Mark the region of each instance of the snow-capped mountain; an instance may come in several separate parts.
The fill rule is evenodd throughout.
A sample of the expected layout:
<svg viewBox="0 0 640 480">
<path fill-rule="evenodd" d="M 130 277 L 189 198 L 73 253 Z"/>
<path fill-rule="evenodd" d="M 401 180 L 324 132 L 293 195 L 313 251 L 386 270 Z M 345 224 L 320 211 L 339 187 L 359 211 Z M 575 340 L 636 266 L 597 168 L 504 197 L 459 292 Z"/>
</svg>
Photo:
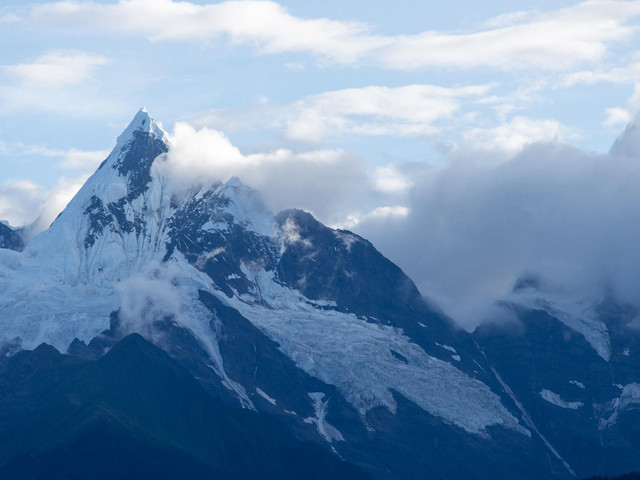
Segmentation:
<svg viewBox="0 0 640 480">
<path fill-rule="evenodd" d="M 489 360 L 518 398 L 535 423 L 551 440 L 566 461 L 573 466 L 579 478 L 597 474 L 619 474 L 638 470 L 638 453 L 640 446 L 637 434 L 640 420 L 640 331 L 637 326 L 638 313 L 635 307 L 623 304 L 611 297 L 585 299 L 549 291 L 536 278 L 528 278 L 520 281 L 503 307 L 514 313 L 517 320 L 501 324 L 480 326 L 473 334 Z"/>
<path fill-rule="evenodd" d="M 114 149 L 47 231 L 37 236 L 22 252 L 0 248 L 0 329 L 5 355 L 47 343 L 76 357 L 97 358 L 128 333 L 138 332 L 162 348 L 194 375 L 209 391 L 229 405 L 274 415 L 287 424 L 299 438 L 320 443 L 342 458 L 358 464 L 378 478 L 569 478 L 578 471 L 601 473 L 570 460 L 569 440 L 548 427 L 548 419 L 534 409 L 541 402 L 568 412 L 583 412 L 591 398 L 570 397 L 552 381 L 536 384 L 532 378 L 517 378 L 518 353 L 504 346 L 493 348 L 502 336 L 480 332 L 473 336 L 459 329 L 436 308 L 426 303 L 410 279 L 366 240 L 350 232 L 328 228 L 303 211 L 289 210 L 275 215 L 262 204 L 259 194 L 236 178 L 175 193 L 158 164 L 170 147 L 170 137 L 143 109 L 118 139 Z M 599 403 L 605 432 L 638 396 L 630 376 L 612 401 Z M 595 353 L 588 361 L 607 362 L 610 353 L 601 337 L 590 335 L 599 320 L 583 325 L 558 314 L 562 324 L 583 335 Z M 566 389 L 589 383 L 575 371 Z"/>
</svg>

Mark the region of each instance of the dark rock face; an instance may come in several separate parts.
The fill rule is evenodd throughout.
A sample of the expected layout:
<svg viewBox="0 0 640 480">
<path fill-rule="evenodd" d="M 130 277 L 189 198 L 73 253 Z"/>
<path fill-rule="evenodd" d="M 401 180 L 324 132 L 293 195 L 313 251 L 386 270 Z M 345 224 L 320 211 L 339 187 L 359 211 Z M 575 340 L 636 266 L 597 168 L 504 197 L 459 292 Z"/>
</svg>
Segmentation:
<svg viewBox="0 0 640 480">
<path fill-rule="evenodd" d="M 233 479 L 252 478 L 279 479 L 370 478 L 358 468 L 341 460 L 316 445 L 294 439 L 284 425 L 269 416 L 227 407 L 204 391 L 198 383 L 166 354 L 137 335 L 131 335 L 120 341 L 104 356 L 92 362 L 62 355 L 44 344 L 32 352 L 23 352 L 4 361 L 0 368 L 0 471 L 2 478 L 59 479 L 155 478 Z"/>
<path fill-rule="evenodd" d="M 146 190 L 151 180 L 151 167 L 155 159 L 160 155 L 168 151 L 168 146 L 160 139 L 144 131 L 133 131 L 133 138 L 126 153 L 120 161 L 114 164 L 112 168 L 117 169 L 122 176 L 128 177 L 128 193 L 127 198 L 130 200 L 136 198 Z M 143 122 L 150 121 L 145 119 Z"/>
<path fill-rule="evenodd" d="M 640 359 L 637 355 L 640 338 L 640 332 L 628 326 L 633 314 L 608 298 L 598 309 L 599 318 L 607 325 L 611 343 L 611 357 L 608 361 L 601 357 L 582 335 L 569 328 L 554 316 L 544 311 L 512 306 L 518 317 L 518 324 L 482 326 L 473 334 L 490 361 L 524 406 L 541 432 L 574 469 L 579 478 L 597 474 L 618 474 L 640 469 L 640 437 L 638 427 L 640 423 L 640 401 L 634 400 L 635 385 L 640 381 Z M 560 402 L 547 392 L 552 392 L 560 398 Z"/>
<path fill-rule="evenodd" d="M 0 248 L 4 248 L 18 251 L 22 251 L 24 247 L 24 241 L 20 229 L 14 229 L 3 223 L 0 223 Z"/>
<path fill-rule="evenodd" d="M 277 263 L 278 248 L 273 240 L 246 228 L 228 211 L 231 201 L 221 189 L 221 183 L 209 190 L 199 191 L 193 195 L 175 212 L 168 224 L 171 240 L 167 247 L 167 259 L 176 250 L 185 255 L 189 262 L 208 275 L 214 282 L 217 288 L 230 297 L 237 293 L 247 293 L 250 283 L 241 269 L 241 264 L 258 263 L 271 271 Z M 202 227 L 208 224 L 216 227 L 208 229 Z"/>
</svg>

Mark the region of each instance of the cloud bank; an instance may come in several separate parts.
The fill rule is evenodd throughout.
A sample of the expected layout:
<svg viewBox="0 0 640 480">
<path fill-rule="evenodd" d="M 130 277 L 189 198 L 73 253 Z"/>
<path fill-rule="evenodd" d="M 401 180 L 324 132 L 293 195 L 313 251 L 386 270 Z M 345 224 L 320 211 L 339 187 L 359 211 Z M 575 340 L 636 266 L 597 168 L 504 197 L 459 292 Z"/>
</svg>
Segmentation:
<svg viewBox="0 0 640 480">
<path fill-rule="evenodd" d="M 538 275 L 559 292 L 596 299 L 608 292 L 625 301 L 640 305 L 640 252 L 636 240 L 640 232 L 640 129 L 635 126 L 628 128 L 607 155 L 589 154 L 569 146 L 556 143 L 540 143 L 529 146 L 508 160 L 497 161 L 478 152 L 467 152 L 451 159 L 445 166 L 414 173 L 406 217 L 393 223 L 367 217 L 353 228 L 370 239 L 414 279 L 423 293 L 437 301 L 464 326 L 473 327 L 494 300 L 509 294 L 518 278 L 525 274 Z"/>
<path fill-rule="evenodd" d="M 517 280 L 524 274 L 536 274 L 566 294 L 597 297 L 611 291 L 620 299 L 640 305 L 640 249 L 636 248 L 640 227 L 640 127 L 630 126 L 607 154 L 591 154 L 558 142 L 539 142 L 527 146 L 506 157 L 489 150 L 455 151 L 440 166 L 394 165 L 369 169 L 358 159 L 339 151 L 320 151 L 298 155 L 284 149 L 268 154 L 243 155 L 222 133 L 207 129 L 196 130 L 187 124 L 177 124 L 170 153 L 159 164 L 163 174 L 169 175 L 184 186 L 196 181 L 223 180 L 236 176 L 260 191 L 272 210 L 290 207 L 306 208 L 324 222 L 352 230 L 368 238 L 387 256 L 400 265 L 418 285 L 421 291 L 439 304 L 465 327 L 471 328 L 490 314 L 492 302 L 509 294 Z"/>
<path fill-rule="evenodd" d="M 553 289 L 566 294 L 596 298 L 607 292 L 640 307 L 640 249 L 636 246 L 640 233 L 640 129 L 637 123 L 628 127 L 607 154 L 591 154 L 559 142 L 536 142 L 506 153 L 489 148 L 453 150 L 438 166 L 399 163 L 370 167 L 361 158 L 341 150 L 319 150 L 300 152 L 282 149 L 266 153 L 243 153 L 221 132 L 206 128 L 198 130 L 185 123 L 177 123 L 171 136 L 169 153 L 155 160 L 153 174 L 168 179 L 174 192 L 236 176 L 259 191 L 272 211 L 294 207 L 306 209 L 326 224 L 350 229 L 370 240 L 415 281 L 422 293 L 442 306 L 460 324 L 470 329 L 495 313 L 490 305 L 509 294 L 517 280 L 524 274 L 537 274 Z M 0 199 L 22 197 L 21 206 L 35 205 L 47 194 L 35 184 L 6 184 L 0 188 Z M 79 185 L 59 184 L 59 204 L 49 200 L 51 215 L 56 213 Z M 133 298 L 130 307 L 133 312 L 140 306 Z"/>
<path fill-rule="evenodd" d="M 270 209 L 277 211 L 293 206 L 310 210 L 332 223 L 340 220 L 342 213 L 348 206 L 366 208 L 373 194 L 369 187 L 368 173 L 363 160 L 352 154 L 339 150 L 319 150 L 296 153 L 282 148 L 271 152 L 244 155 L 222 132 L 206 128 L 198 130 L 185 123 L 177 123 L 171 136 L 170 149 L 167 155 L 156 160 L 153 171 L 155 175 L 162 175 L 169 180 L 172 191 L 179 192 L 196 184 L 206 185 L 213 182 L 226 181 L 234 175 L 261 193 Z"/>
</svg>

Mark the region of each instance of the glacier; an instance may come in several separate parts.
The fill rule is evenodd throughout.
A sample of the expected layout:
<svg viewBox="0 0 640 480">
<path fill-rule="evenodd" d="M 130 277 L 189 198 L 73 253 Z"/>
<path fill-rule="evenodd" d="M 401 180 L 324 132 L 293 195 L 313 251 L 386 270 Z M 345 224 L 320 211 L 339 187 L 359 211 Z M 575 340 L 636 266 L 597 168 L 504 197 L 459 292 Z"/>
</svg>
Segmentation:
<svg viewBox="0 0 640 480">
<path fill-rule="evenodd" d="M 489 436 L 487 427 L 500 426 L 527 436 L 531 435 L 488 386 L 455 366 L 465 355 L 445 343 L 439 347 L 450 352 L 454 363 L 431 356 L 398 327 L 339 310 L 330 298 L 307 299 L 299 290 L 282 284 L 272 265 L 294 244 L 302 241 L 293 223 L 278 224 L 273 214 L 264 207 L 257 193 L 235 178 L 220 184 L 197 186 L 176 196 L 161 168 L 153 168 L 154 162 L 168 151 L 171 137 L 142 109 L 117 141 L 115 148 L 53 223 L 21 252 L 0 249 L 0 328 L 3 342 L 21 342 L 22 348 L 32 349 L 44 341 L 64 352 L 75 338 L 87 343 L 110 327 L 110 313 L 118 311 L 126 329 L 154 337 L 153 323 L 166 316 L 194 334 L 209 356 L 210 366 L 246 408 L 255 408 L 245 388 L 228 376 L 218 346 L 214 315 L 198 301 L 198 291 L 208 291 L 229 307 L 233 307 L 275 343 L 303 371 L 338 389 L 361 416 L 378 406 L 396 412 L 396 391 L 430 414 L 475 435 Z M 234 231 L 256 243 L 247 247 L 258 259 L 230 266 L 224 273 L 224 290 L 212 278 L 215 261 L 232 255 Z M 319 393 L 312 392 L 318 430 L 330 442 L 343 436 L 325 421 L 327 403 Z M 231 242 L 186 255 L 181 249 L 190 252 L 209 237 Z M 334 230 L 334 235 L 350 250 L 361 239 L 347 232 Z M 258 394 L 269 401 L 273 399 L 260 390 Z"/>
</svg>

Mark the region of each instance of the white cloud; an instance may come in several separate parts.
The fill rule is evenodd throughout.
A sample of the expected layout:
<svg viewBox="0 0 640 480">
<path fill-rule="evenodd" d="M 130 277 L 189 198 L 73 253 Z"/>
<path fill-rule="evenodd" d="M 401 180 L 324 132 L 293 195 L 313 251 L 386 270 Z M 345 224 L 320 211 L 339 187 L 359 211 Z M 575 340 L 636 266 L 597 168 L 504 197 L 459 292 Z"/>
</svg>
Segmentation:
<svg viewBox="0 0 640 480">
<path fill-rule="evenodd" d="M 117 114 L 122 107 L 117 99 L 109 98 L 99 87 L 104 86 L 97 74 L 99 68 L 107 64 L 109 60 L 103 56 L 75 51 L 57 51 L 47 53 L 33 60 L 13 65 L 0 65 L 0 114 L 19 114 L 26 111 L 41 112 L 51 112 L 58 115 L 89 116 L 106 116 Z"/>
<path fill-rule="evenodd" d="M 606 111 L 606 118 L 602 125 L 609 127 L 617 128 L 622 127 L 628 124 L 632 120 L 632 116 L 628 110 L 620 108 L 607 108 Z"/>
<path fill-rule="evenodd" d="M 386 166 L 376 168 L 374 172 L 374 183 L 377 190 L 384 193 L 399 193 L 404 192 L 412 185 L 409 181 L 403 174 L 398 171 L 394 165 L 388 165 Z"/>
<path fill-rule="evenodd" d="M 1 67 L 3 71 L 16 78 L 27 87 L 34 88 L 57 88 L 78 85 L 93 77 L 97 67 L 107 64 L 107 59 L 103 57 L 84 53 L 62 52 L 52 52 L 38 58 L 32 62 Z"/>
<path fill-rule="evenodd" d="M 600 68 L 593 70 L 587 70 L 575 72 L 565 75 L 560 85 L 564 87 L 569 87 L 580 84 L 593 85 L 602 82 L 607 82 L 615 84 L 632 84 L 636 82 L 640 75 L 640 62 L 634 61 L 627 65 L 608 69 Z M 635 57 L 639 56 L 636 52 Z"/>
<path fill-rule="evenodd" d="M 369 229 L 379 221 L 388 221 L 396 219 L 403 219 L 409 215 L 410 211 L 408 207 L 399 205 L 394 206 L 387 206 L 377 207 L 368 213 L 362 214 L 350 214 L 342 221 L 332 225 L 332 228 L 349 229 L 354 229 L 360 224 L 366 222 Z M 388 222 L 383 225 L 387 226 Z"/>
<path fill-rule="evenodd" d="M 482 148 L 492 150 L 501 150 L 512 153 L 516 153 L 528 145 L 539 142 L 565 141 L 569 139 L 576 138 L 578 134 L 576 130 L 566 126 L 553 119 L 532 119 L 518 115 L 508 122 L 494 127 L 484 128 L 472 128 L 465 133 L 465 138 L 476 148 Z"/>
<path fill-rule="evenodd" d="M 178 191 L 196 184 L 206 184 L 226 180 L 237 175 L 242 181 L 256 189 L 262 194 L 269 208 L 275 211 L 293 207 L 306 209 L 319 215 L 323 218 L 331 220 L 339 217 L 346 204 L 353 201 L 363 203 L 367 201 L 368 177 L 362 160 L 341 150 L 320 150 L 298 153 L 283 149 L 266 153 L 244 154 L 220 132 L 206 128 L 198 130 L 185 123 L 176 123 L 172 137 L 168 154 L 154 163 L 153 173 L 167 178 L 173 191 Z"/>
<path fill-rule="evenodd" d="M 408 85 L 400 87 L 372 86 L 331 91 L 309 96 L 291 104 L 282 106 L 268 106 L 241 112 L 225 111 L 212 114 L 196 120 L 197 125 L 211 125 L 226 129 L 243 128 L 255 124 L 268 125 L 284 132 L 285 137 L 291 140 L 318 143 L 330 138 L 346 135 L 373 136 L 432 136 L 440 130 L 439 122 L 452 119 L 459 111 L 464 102 L 470 104 L 480 101 L 491 89 L 492 85 L 473 85 L 450 88 L 432 85 Z"/>
<path fill-rule="evenodd" d="M 5 220 L 15 227 L 28 226 L 27 237 L 29 238 L 46 229 L 74 196 L 89 176 L 84 175 L 72 178 L 60 178 L 50 190 L 43 186 L 28 180 L 9 180 L 0 185 L 0 220 Z"/>
<path fill-rule="evenodd" d="M 31 237 L 47 229 L 59 214 L 66 206 L 88 179 L 88 175 L 83 175 L 71 178 L 67 178 L 63 177 L 59 179 L 53 188 L 46 192 L 46 196 L 35 215 L 32 217 L 25 217 L 28 224 L 36 220 L 30 228 L 28 233 Z"/>
<path fill-rule="evenodd" d="M 332 91 L 308 97 L 290 106 L 288 114 L 286 134 L 290 139 L 310 141 L 318 141 L 333 132 L 367 135 L 430 135 L 437 131 L 434 123 L 442 119 L 449 118 L 460 109 L 461 103 L 464 99 L 474 99 L 486 94 L 491 89 L 490 85 L 479 85 L 449 88 L 430 85 L 410 85 L 396 88 L 373 86 Z"/>
<path fill-rule="evenodd" d="M 42 186 L 27 180 L 9 180 L 0 185 L 0 219 L 8 221 L 12 226 L 22 226 L 28 221 L 32 221 L 39 213 L 46 198 L 46 190 Z"/>
<path fill-rule="evenodd" d="M 640 257 L 634 241 L 640 234 L 640 224 L 635 220 L 640 214 L 640 168 L 637 161 L 640 147 L 640 127 L 629 127 L 607 155 L 593 155 L 559 143 L 533 144 L 502 162 L 486 161 L 483 152 L 469 151 L 438 167 L 426 167 L 412 175 L 413 184 L 405 204 L 408 209 L 407 217 L 395 217 L 390 221 L 363 217 L 352 223 L 352 229 L 370 240 L 386 255 L 401 266 L 418 285 L 422 292 L 436 301 L 469 329 L 482 320 L 481 312 L 496 313 L 488 307 L 495 301 L 510 293 L 516 280 L 523 274 L 534 273 L 571 293 L 594 299 L 609 291 L 619 298 L 640 305 Z"/>
<path fill-rule="evenodd" d="M 226 35 L 233 43 L 253 45 L 260 53 L 307 52 L 328 61 L 346 64 L 371 64 L 394 69 L 413 69 L 427 67 L 446 67 L 465 68 L 488 67 L 511 70 L 515 68 L 553 70 L 565 70 L 570 66 L 601 60 L 611 44 L 631 38 L 636 29 L 630 22 L 640 14 L 640 1 L 594 0 L 549 12 L 519 12 L 491 20 L 477 31 L 467 32 L 428 31 L 414 35 L 385 36 L 376 34 L 370 26 L 361 23 L 330 20 L 325 18 L 307 19 L 296 17 L 279 4 L 268 1 L 230 1 L 203 5 L 169 0 L 121 0 L 114 4 L 72 1 L 42 4 L 31 8 L 31 18 L 48 25 L 82 28 L 90 31 L 103 30 L 145 35 L 154 40 L 179 40 L 200 41 Z"/>
<path fill-rule="evenodd" d="M 182 321 L 187 317 L 184 306 L 189 303 L 182 289 L 177 286 L 176 278 L 181 272 L 171 263 L 167 264 L 151 262 L 140 273 L 132 275 L 116 285 L 116 290 L 121 299 L 119 315 L 121 322 L 120 328 L 125 332 L 142 332 L 147 335 L 152 333 L 152 327 L 155 322 L 170 318 L 174 321 Z"/>
</svg>

